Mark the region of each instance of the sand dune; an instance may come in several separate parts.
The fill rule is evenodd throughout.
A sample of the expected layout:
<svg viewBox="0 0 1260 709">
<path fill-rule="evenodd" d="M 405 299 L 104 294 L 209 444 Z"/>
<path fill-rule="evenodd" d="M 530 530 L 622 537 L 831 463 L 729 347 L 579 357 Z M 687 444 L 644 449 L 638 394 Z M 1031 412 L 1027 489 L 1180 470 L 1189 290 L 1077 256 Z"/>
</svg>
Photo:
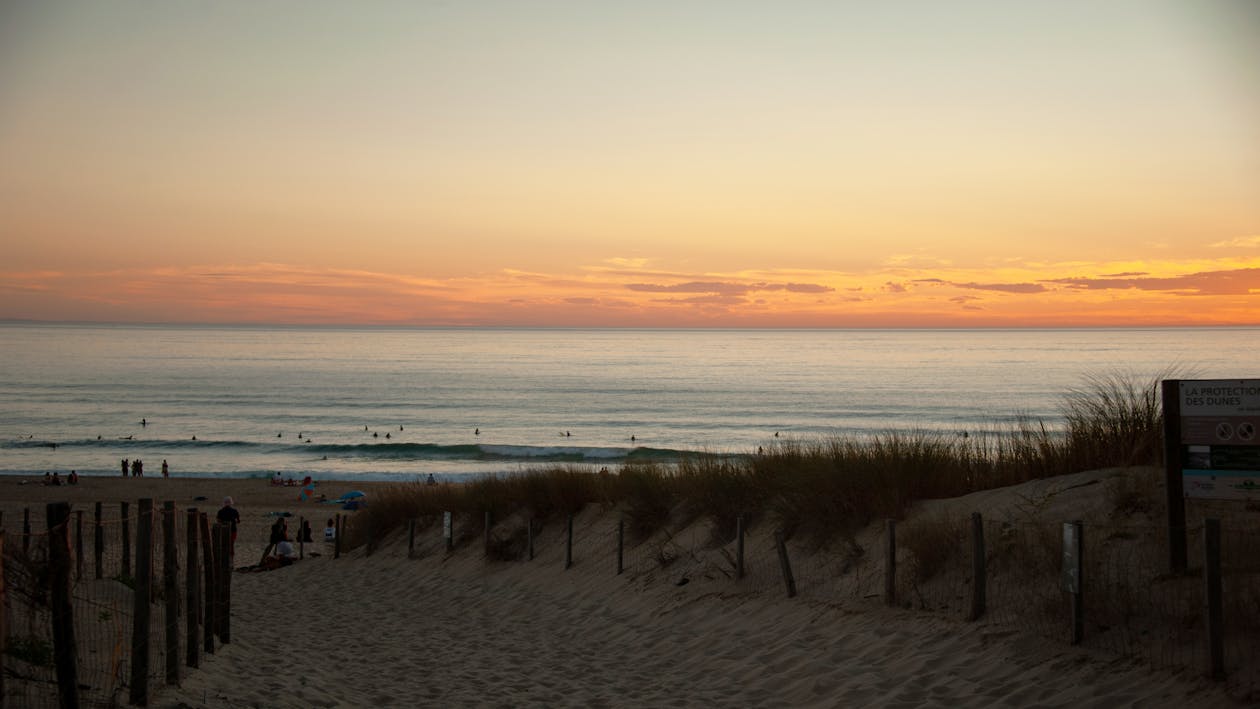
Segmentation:
<svg viewBox="0 0 1260 709">
<path fill-rule="evenodd" d="M 186 675 L 181 685 L 157 690 L 154 707 L 392 707 L 396 706 L 683 707 L 701 706 L 762 707 L 1091 707 L 1236 706 L 1219 686 L 1192 676 L 1156 673 L 1136 664 L 1045 640 L 993 622 L 966 623 L 939 615 L 890 608 L 861 592 L 842 604 L 808 596 L 789 599 L 775 580 L 739 585 L 687 558 L 663 572 L 636 571 L 617 577 L 605 561 L 585 558 L 564 571 L 557 536 L 540 539 L 540 555 L 531 562 L 485 562 L 474 543 L 446 556 L 433 529 L 429 529 L 415 559 L 406 559 L 406 543 L 399 535 L 367 558 L 361 548 L 334 561 L 329 553 L 272 572 L 234 574 L 233 641 Z M 270 488 L 264 481 L 97 480 L 76 491 L 88 499 L 106 495 L 173 497 L 181 504 L 198 495 L 234 494 L 245 518 L 241 553 L 261 552 L 269 513 L 280 507 L 317 516 L 326 509 L 298 505 L 295 490 Z M 25 487 L 20 497 L 31 503 L 66 492 Z M 764 548 L 764 539 L 753 539 L 749 547 Z M 16 505 L 5 502 L 6 521 Z"/>
</svg>

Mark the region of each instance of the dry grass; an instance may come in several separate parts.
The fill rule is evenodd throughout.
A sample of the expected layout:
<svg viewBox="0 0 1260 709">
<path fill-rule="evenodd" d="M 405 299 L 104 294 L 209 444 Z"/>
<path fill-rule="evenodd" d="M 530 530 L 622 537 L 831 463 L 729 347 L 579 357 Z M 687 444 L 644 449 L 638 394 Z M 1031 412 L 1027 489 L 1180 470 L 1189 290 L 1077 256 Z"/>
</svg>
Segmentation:
<svg viewBox="0 0 1260 709">
<path fill-rule="evenodd" d="M 427 524 L 446 511 L 491 515 L 495 521 L 515 514 L 542 523 L 595 502 L 605 507 L 621 506 L 631 538 L 641 539 L 669 526 L 680 527 L 699 518 L 709 521 L 715 544 L 731 539 L 739 515 L 750 525 L 762 520 L 821 545 L 847 535 L 879 518 L 902 518 L 908 505 L 917 500 L 954 497 L 982 490 L 1089 469 L 1160 463 L 1162 427 L 1158 379 L 1143 383 L 1118 375 L 1090 378 L 1086 386 L 1065 395 L 1065 429 L 1057 431 L 1040 421 L 1021 420 L 1009 430 L 983 431 L 967 437 L 924 431 L 890 432 L 865 439 L 839 437 L 815 441 L 783 440 L 753 455 L 696 454 L 673 465 L 627 464 L 614 474 L 595 473 L 591 466 L 557 466 L 506 476 L 483 476 L 462 484 L 403 484 L 377 497 L 355 518 L 348 540 L 354 545 L 392 533 L 414 517 Z M 1142 486 L 1110 490 L 1116 509 L 1147 508 L 1154 503 Z"/>
</svg>

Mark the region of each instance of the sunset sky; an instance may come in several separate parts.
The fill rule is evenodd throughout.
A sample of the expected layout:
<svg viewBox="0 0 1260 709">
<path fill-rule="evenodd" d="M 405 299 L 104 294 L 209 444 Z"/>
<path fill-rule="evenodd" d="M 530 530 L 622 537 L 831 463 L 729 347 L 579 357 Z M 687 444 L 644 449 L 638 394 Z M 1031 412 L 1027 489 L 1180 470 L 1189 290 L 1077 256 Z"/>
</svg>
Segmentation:
<svg viewBox="0 0 1260 709">
<path fill-rule="evenodd" d="M 47 2 L 0 2 L 0 319 L 131 322 L 662 327 L 954 327 L 1260 324 L 1260 3 L 1244 0 L 937 1 L 497 2 Z"/>
</svg>

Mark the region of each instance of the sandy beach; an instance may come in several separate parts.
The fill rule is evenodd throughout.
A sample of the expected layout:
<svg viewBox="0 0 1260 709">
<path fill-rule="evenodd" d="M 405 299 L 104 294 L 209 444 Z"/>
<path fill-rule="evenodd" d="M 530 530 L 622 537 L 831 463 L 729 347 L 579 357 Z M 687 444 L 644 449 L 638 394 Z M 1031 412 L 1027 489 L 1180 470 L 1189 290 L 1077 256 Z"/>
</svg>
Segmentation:
<svg viewBox="0 0 1260 709">
<path fill-rule="evenodd" d="M 154 707 L 560 706 L 748 706 L 1009 707 L 1236 706 L 1220 687 L 1189 673 L 1158 672 L 1107 655 L 1059 644 L 985 621 L 969 623 L 939 615 L 885 607 L 875 598 L 840 604 L 804 597 L 789 599 L 775 582 L 744 589 L 683 563 L 664 573 L 616 577 L 605 563 L 579 563 L 564 571 L 558 545 L 540 538 L 540 555 L 532 562 L 486 562 L 477 549 L 464 547 L 447 556 L 432 528 L 409 560 L 405 536 L 397 535 L 368 558 L 360 548 L 335 561 L 327 553 L 276 571 L 233 575 L 233 641 L 184 675 L 180 686 L 157 689 Z M 327 508 L 297 501 L 298 491 L 255 480 L 85 478 L 77 488 L 51 488 L 4 478 L 4 521 L 11 530 L 26 504 L 42 525 L 42 502 L 67 499 L 73 504 L 147 497 L 216 509 L 224 494 L 234 496 L 243 517 L 239 554 L 261 553 L 274 511 L 320 516 Z M 323 482 L 318 489 L 331 497 L 354 488 L 373 495 L 383 484 Z M 989 506 L 1030 494 L 1025 489 L 980 494 Z"/>
</svg>

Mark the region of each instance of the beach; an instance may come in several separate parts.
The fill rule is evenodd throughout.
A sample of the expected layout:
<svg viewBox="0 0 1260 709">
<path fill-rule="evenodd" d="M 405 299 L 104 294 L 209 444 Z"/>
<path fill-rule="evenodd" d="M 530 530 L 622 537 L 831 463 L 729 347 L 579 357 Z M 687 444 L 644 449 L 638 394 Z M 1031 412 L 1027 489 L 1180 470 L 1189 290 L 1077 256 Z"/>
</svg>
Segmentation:
<svg viewBox="0 0 1260 709">
<path fill-rule="evenodd" d="M 1094 650 L 1056 643 L 1001 624 L 891 608 L 863 593 L 842 604 L 808 596 L 788 598 L 777 581 L 740 586 L 696 560 L 683 559 L 662 570 L 616 575 L 604 559 L 594 559 L 584 550 L 567 570 L 555 528 L 539 539 L 539 556 L 530 562 L 487 562 L 473 543 L 446 554 L 438 530 L 428 529 L 409 559 L 405 532 L 393 535 L 369 557 L 361 547 L 335 560 L 320 541 L 305 550 L 320 553 L 277 571 L 233 574 L 232 641 L 183 674 L 179 687 L 155 687 L 153 707 L 541 706 L 783 706 L 1016 707 L 1235 706 L 1221 687 L 1192 672 L 1159 671 Z M 297 488 L 274 487 L 264 480 L 84 478 L 79 486 L 55 488 L 3 478 L 6 528 L 24 506 L 68 499 L 77 510 L 96 500 L 151 499 L 217 509 L 223 495 L 233 496 L 242 517 L 237 566 L 261 553 L 275 512 L 313 518 L 317 539 L 328 507 L 297 501 Z M 1054 483 L 1040 481 L 1016 488 L 976 494 L 990 509 L 1017 502 Z M 359 488 L 371 499 L 384 485 L 324 481 L 317 490 L 331 497 Z M 605 511 L 592 510 L 576 523 L 584 531 L 607 520 Z M 1056 498 L 1065 511 L 1089 498 L 1064 492 Z M 1060 488 L 1088 491 L 1091 481 L 1071 476 Z M 858 541 L 875 549 L 877 529 L 861 534 Z M 748 546 L 763 548 L 765 530 L 754 530 Z M 923 508 L 923 514 L 939 511 L 946 501 Z"/>
</svg>

